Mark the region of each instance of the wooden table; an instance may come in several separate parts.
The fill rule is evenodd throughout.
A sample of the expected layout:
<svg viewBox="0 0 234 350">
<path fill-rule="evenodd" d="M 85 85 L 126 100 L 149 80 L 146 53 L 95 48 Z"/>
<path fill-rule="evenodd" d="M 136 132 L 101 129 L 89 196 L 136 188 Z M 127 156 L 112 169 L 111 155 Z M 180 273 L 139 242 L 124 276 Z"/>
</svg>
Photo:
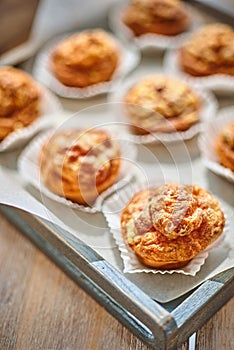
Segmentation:
<svg viewBox="0 0 234 350">
<path fill-rule="evenodd" d="M 52 262 L 2 216 L 0 214 L 0 350 L 10 350 L 14 349 L 23 350 L 119 350 L 140 349 L 144 350 L 149 349 L 129 332 L 71 280 Z M 198 333 L 196 349 L 209 350 L 229 350 L 234 348 L 234 319 L 233 315 L 234 307 L 234 300 L 230 300 Z M 189 347 L 185 344 L 180 350 L 185 350 Z"/>
</svg>

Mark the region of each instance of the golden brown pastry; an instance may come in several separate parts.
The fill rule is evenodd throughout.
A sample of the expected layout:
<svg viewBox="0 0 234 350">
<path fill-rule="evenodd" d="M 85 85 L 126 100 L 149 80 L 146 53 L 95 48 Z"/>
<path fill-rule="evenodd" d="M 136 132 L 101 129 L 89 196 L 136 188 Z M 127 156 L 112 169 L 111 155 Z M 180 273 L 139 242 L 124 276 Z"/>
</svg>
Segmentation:
<svg viewBox="0 0 234 350">
<path fill-rule="evenodd" d="M 59 81 L 68 86 L 75 87 L 86 87 L 101 82 L 110 81 L 119 63 L 119 50 L 114 40 L 107 33 L 102 30 L 90 30 L 83 32 L 71 36 L 58 43 L 53 52 L 52 51 L 50 66 L 52 71 Z"/>
<path fill-rule="evenodd" d="M 230 26 L 223 24 L 217 24 L 208 25 L 198 30 L 197 32 L 193 33 L 189 39 L 180 50 L 179 57 L 179 61 L 181 66 L 184 71 L 193 76 L 206 76 L 214 74 L 221 74 L 234 75 L 234 31 Z"/>
<path fill-rule="evenodd" d="M 159 187 L 141 191 L 134 195 L 122 212 L 121 221 L 122 233 L 125 241 L 134 252 L 140 261 L 147 266 L 162 269 L 172 269 L 185 266 L 192 259 L 220 236 L 223 230 L 225 222 L 224 215 L 220 207 L 218 200 L 210 194 L 207 190 L 203 189 L 196 185 L 184 185 L 170 184 Z"/>
<path fill-rule="evenodd" d="M 26 73 L 18 69 L 11 67 L 4 66 L 0 68 L 0 141 L 1 141 L 12 132 L 27 126 L 33 122 L 40 114 L 40 107 L 41 93 L 35 81 Z"/>
<path fill-rule="evenodd" d="M 117 141 L 111 138 L 110 134 L 103 130 L 92 129 L 88 130 L 67 130 L 56 133 L 46 142 L 42 148 L 40 156 L 40 170 L 42 182 L 48 189 L 57 194 L 80 204 L 91 205 L 96 200 L 97 196 L 109 187 L 116 181 L 119 171 L 121 162 L 120 157 L 121 156 L 120 147 Z"/>
<path fill-rule="evenodd" d="M 123 17 L 123 21 L 133 32 L 135 36 L 138 36 L 149 33 L 153 33 L 167 35 L 171 36 L 176 35 L 183 32 L 189 27 L 190 21 L 188 13 L 185 7 L 181 1 L 177 0 L 133 0 L 127 7 L 124 13 Z"/>
<path fill-rule="evenodd" d="M 186 130 L 199 121 L 199 112 L 200 102 L 198 96 L 194 93 L 190 87 L 183 82 L 173 78 L 161 76 L 152 76 L 141 80 L 132 87 L 126 94 L 124 100 L 126 113 L 132 126 L 133 133 L 140 134 L 147 134 L 153 132 L 162 132 L 167 133 Z"/>
<path fill-rule="evenodd" d="M 221 131 L 221 132 L 217 140 L 216 147 L 217 154 L 219 158 L 220 163 L 224 166 L 234 171 L 234 122 L 233 122 L 229 124 Z"/>
</svg>

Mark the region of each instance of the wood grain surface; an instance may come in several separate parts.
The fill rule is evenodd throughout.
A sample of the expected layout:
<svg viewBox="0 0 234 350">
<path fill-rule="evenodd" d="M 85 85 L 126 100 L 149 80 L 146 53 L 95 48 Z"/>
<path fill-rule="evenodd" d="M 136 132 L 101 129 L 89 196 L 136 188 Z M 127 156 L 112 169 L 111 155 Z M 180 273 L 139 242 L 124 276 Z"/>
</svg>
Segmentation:
<svg viewBox="0 0 234 350">
<path fill-rule="evenodd" d="M 7 350 L 93 350 L 136 350 L 147 350 L 148 348 L 143 344 L 83 291 L 52 262 L 2 216 L 0 216 L 0 350 Z M 234 320 L 233 316 L 234 306 L 234 300 L 232 300 L 215 315 L 198 333 L 196 349 L 209 350 L 230 350 L 234 348 L 233 338 L 234 330 Z M 189 347 L 185 344 L 180 350 L 185 350 Z"/>
</svg>

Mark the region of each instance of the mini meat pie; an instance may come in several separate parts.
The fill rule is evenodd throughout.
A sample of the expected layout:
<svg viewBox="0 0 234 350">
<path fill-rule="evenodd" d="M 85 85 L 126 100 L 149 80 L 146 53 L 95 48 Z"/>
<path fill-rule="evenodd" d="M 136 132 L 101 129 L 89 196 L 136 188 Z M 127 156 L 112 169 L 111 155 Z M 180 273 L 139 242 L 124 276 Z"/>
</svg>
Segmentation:
<svg viewBox="0 0 234 350">
<path fill-rule="evenodd" d="M 225 219 L 218 200 L 214 197 L 206 190 L 194 185 L 182 185 L 170 184 L 136 193 L 124 209 L 121 216 L 121 221 L 122 233 L 125 241 L 134 252 L 140 261 L 147 266 L 160 269 L 174 269 L 185 266 L 192 259 L 220 236 L 224 227 Z"/>
<path fill-rule="evenodd" d="M 187 29 L 190 23 L 190 19 L 187 11 L 185 7 L 181 1 L 177 0 L 132 0 L 125 10 L 123 16 L 123 21 L 133 32 L 135 36 L 139 36 L 144 34 L 151 33 L 166 35 L 172 36 L 183 32 Z"/>
<path fill-rule="evenodd" d="M 192 35 L 180 50 L 179 57 L 180 65 L 185 72 L 193 76 L 206 76 L 216 74 L 221 74 L 234 75 L 234 30 L 230 26 L 223 24 L 217 24 L 208 25 L 200 29 Z"/>
<path fill-rule="evenodd" d="M 1 141 L 14 131 L 21 129 L 31 124 L 34 120 L 38 118 L 40 114 L 40 109 L 41 93 L 35 81 L 26 73 L 16 68 L 3 66 L 4 67 L 0 67 L 0 141 Z"/>
<path fill-rule="evenodd" d="M 234 172 L 234 122 L 228 124 L 221 132 L 217 140 L 216 147 L 217 154 L 219 158 L 220 163 L 224 166 L 230 169 Z"/>
<path fill-rule="evenodd" d="M 112 37 L 103 30 L 89 30 L 71 36 L 58 43 L 51 54 L 50 67 L 53 73 L 62 84 L 72 87 L 85 87 L 102 82 L 110 81 L 119 63 L 120 54 L 116 43 Z"/>
<path fill-rule="evenodd" d="M 173 78 L 157 75 L 142 79 L 131 88 L 129 89 L 124 98 L 125 110 L 131 124 L 133 133 L 138 134 L 147 134 L 153 132 L 162 132 L 167 133 L 186 130 L 199 121 L 199 114 L 200 102 L 198 97 L 194 91 L 185 83 Z"/>
<path fill-rule="evenodd" d="M 56 194 L 64 197 L 80 204 L 91 205 L 96 200 L 97 196 L 113 184 L 116 180 L 118 176 L 121 162 L 120 156 L 121 156 L 120 146 L 116 140 L 112 139 L 110 134 L 103 130 L 92 129 L 88 130 L 82 130 L 67 130 L 56 133 L 42 146 L 40 157 L 40 166 L 41 180 L 48 189 Z"/>
</svg>

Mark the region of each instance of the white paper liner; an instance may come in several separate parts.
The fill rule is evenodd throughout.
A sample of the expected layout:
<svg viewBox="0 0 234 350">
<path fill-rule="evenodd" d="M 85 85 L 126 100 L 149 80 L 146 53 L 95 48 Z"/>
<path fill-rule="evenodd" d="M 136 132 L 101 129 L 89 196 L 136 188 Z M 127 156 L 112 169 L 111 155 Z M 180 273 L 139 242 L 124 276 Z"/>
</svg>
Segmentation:
<svg viewBox="0 0 234 350">
<path fill-rule="evenodd" d="M 71 34 L 63 36 L 58 37 L 49 42 L 39 53 L 36 59 L 33 69 L 33 74 L 36 79 L 47 86 L 54 92 L 58 95 L 62 97 L 76 99 L 82 99 L 109 92 L 115 88 L 121 78 L 122 78 L 134 69 L 138 64 L 140 60 L 140 53 L 134 48 L 131 45 L 125 46 L 109 33 L 110 36 L 115 40 L 116 44 L 119 49 L 120 57 L 120 62 L 111 80 L 106 82 L 102 82 L 85 87 L 81 88 L 75 87 L 69 87 L 61 83 L 53 74 L 49 68 L 49 64 L 50 56 L 54 48 L 58 43 L 61 40 L 71 35 Z"/>
<path fill-rule="evenodd" d="M 57 97 L 52 93 L 44 87 L 40 86 L 42 93 L 41 107 L 40 116 L 33 122 L 28 126 L 13 132 L 8 135 L 4 140 L 0 142 L 0 152 L 10 151 L 25 144 L 30 138 L 41 130 L 45 129 L 53 125 L 56 117 L 56 113 L 60 112 L 62 108 L 60 103 Z"/>
<path fill-rule="evenodd" d="M 137 273 L 169 274 L 176 273 L 191 276 L 195 276 L 200 270 L 211 250 L 219 246 L 224 240 L 226 235 L 229 230 L 229 222 L 225 213 L 226 223 L 222 235 L 214 242 L 190 261 L 185 267 L 176 269 L 166 270 L 162 270 L 148 267 L 142 264 L 131 249 L 125 242 L 121 234 L 120 215 L 122 210 L 128 203 L 134 194 L 148 187 L 146 183 L 135 183 L 130 186 L 126 186 L 118 191 L 118 193 L 107 199 L 104 204 L 103 211 L 110 229 L 118 246 L 124 265 L 124 273 L 128 273 L 132 274 Z"/>
<path fill-rule="evenodd" d="M 216 152 L 215 147 L 217 138 L 222 129 L 228 124 L 234 121 L 234 106 L 223 108 L 215 119 L 209 121 L 205 127 L 204 130 L 199 139 L 199 147 L 206 167 L 218 175 L 220 175 L 230 181 L 234 183 L 234 172 L 230 169 L 227 168 L 220 164 Z"/>
<path fill-rule="evenodd" d="M 218 106 L 217 100 L 214 95 L 210 92 L 197 87 L 190 82 L 186 82 L 198 96 L 201 102 L 200 113 L 200 121 L 192 126 L 186 131 L 166 133 L 158 132 L 152 133 L 145 135 L 135 135 L 131 133 L 130 128 L 126 128 L 129 133 L 129 136 L 132 141 L 136 143 L 151 144 L 163 142 L 164 143 L 169 143 L 183 141 L 191 139 L 202 131 L 204 123 L 211 119 L 213 119 L 217 112 Z M 137 76 L 129 79 L 125 82 L 119 88 L 117 92 L 117 90 L 110 95 L 109 102 L 114 105 L 115 105 L 113 110 L 115 114 L 117 121 L 120 121 L 130 124 L 129 118 L 124 110 L 124 102 L 123 104 L 124 97 L 129 89 L 143 78 L 144 79 L 148 77 L 156 76 L 160 77 L 160 74 L 152 74 L 141 77 Z"/>
<path fill-rule="evenodd" d="M 117 180 L 113 185 L 99 195 L 92 207 L 85 206 L 74 202 L 52 192 L 44 186 L 40 178 L 39 159 L 40 150 L 45 142 L 54 132 L 50 130 L 40 135 L 31 142 L 22 153 L 19 159 L 18 164 L 19 173 L 25 181 L 31 184 L 40 191 L 40 193 L 53 200 L 69 207 L 75 209 L 88 213 L 95 213 L 101 211 L 103 201 L 106 196 L 123 186 L 130 181 L 133 175 L 132 167 L 137 155 L 137 149 L 132 143 L 126 142 L 124 135 L 118 136 L 118 134 L 113 131 L 114 127 L 112 125 L 110 132 L 119 142 L 121 149 L 121 166 Z M 104 128 L 108 131 L 108 126 Z"/>
<path fill-rule="evenodd" d="M 195 84 L 198 88 L 202 88 L 211 90 L 221 95 L 226 94 L 233 94 L 234 90 L 234 76 L 222 74 L 216 74 L 208 76 L 202 77 L 195 77 L 188 74 L 182 70 L 179 64 L 178 55 L 178 48 L 173 50 L 169 50 L 166 54 L 164 60 L 164 70 L 176 76 L 178 76 L 184 79 L 188 82 Z"/>
<path fill-rule="evenodd" d="M 109 25 L 113 32 L 122 39 L 134 41 L 135 45 L 141 50 L 150 49 L 164 50 L 176 47 L 182 43 L 190 32 L 196 29 L 203 24 L 202 17 L 190 6 L 186 5 L 187 10 L 190 15 L 191 19 L 191 24 L 187 31 L 173 36 L 157 34 L 152 33 L 146 34 L 136 37 L 131 29 L 122 21 L 122 17 L 127 4 L 126 5 L 126 1 L 124 4 L 118 4 L 113 7 L 112 8 L 109 13 Z"/>
</svg>

